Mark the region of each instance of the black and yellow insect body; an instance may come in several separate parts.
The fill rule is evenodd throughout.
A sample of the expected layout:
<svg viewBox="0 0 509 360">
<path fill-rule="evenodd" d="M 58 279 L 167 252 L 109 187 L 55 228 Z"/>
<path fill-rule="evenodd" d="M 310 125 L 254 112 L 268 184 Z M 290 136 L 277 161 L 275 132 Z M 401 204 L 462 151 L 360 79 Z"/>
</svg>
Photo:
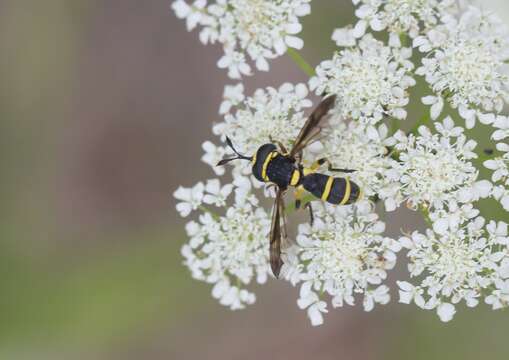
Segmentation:
<svg viewBox="0 0 509 360">
<path fill-rule="evenodd" d="M 252 170 L 253 174 L 259 181 L 272 183 L 277 185 L 280 189 L 287 189 L 288 186 L 301 187 L 318 198 L 335 205 L 344 205 L 354 203 L 359 197 L 361 193 L 359 187 L 347 178 L 334 177 L 318 173 L 312 168 L 305 168 L 296 164 L 295 160 L 279 152 L 274 144 L 269 143 L 261 146 L 252 159 L 253 165 Z M 324 163 L 319 160 L 315 166 Z"/>
<path fill-rule="evenodd" d="M 287 151 L 283 145 L 278 143 L 279 147 L 271 143 L 261 145 L 252 157 L 242 155 L 236 151 L 229 138 L 226 139 L 228 145 L 238 156 L 221 160 L 217 165 L 223 165 L 230 161 L 238 159 L 250 160 L 252 164 L 252 172 L 256 179 L 262 182 L 273 184 L 277 187 L 276 198 L 272 216 L 272 225 L 270 235 L 270 260 L 273 273 L 277 277 L 283 263 L 281 259 L 281 239 L 286 239 L 286 232 L 283 195 L 289 187 L 295 187 L 296 208 L 300 207 L 301 198 L 304 190 L 312 194 L 316 197 L 331 204 L 338 205 L 345 205 L 354 203 L 362 197 L 362 192 L 358 185 L 346 178 L 330 176 L 316 172 L 320 166 L 329 161 L 324 158 L 318 160 L 309 167 L 304 167 L 301 162 L 303 149 L 320 135 L 322 121 L 335 103 L 335 96 L 331 96 L 324 99 L 312 113 L 301 130 L 291 150 Z M 353 172 L 354 170 L 332 168 L 329 163 L 329 171 L 346 172 Z"/>
<path fill-rule="evenodd" d="M 354 203 L 359 199 L 361 192 L 358 185 L 346 178 L 334 177 L 318 173 L 313 173 L 302 177 L 302 185 L 304 189 L 322 200 L 335 205 L 345 205 Z"/>
<path fill-rule="evenodd" d="M 300 175 L 299 169 L 295 166 L 295 161 L 277 151 L 276 145 L 270 143 L 260 146 L 252 160 L 253 165 L 252 170 L 253 175 L 260 181 L 274 183 L 279 187 L 285 189 L 290 185 L 295 186 L 299 183 Z"/>
</svg>

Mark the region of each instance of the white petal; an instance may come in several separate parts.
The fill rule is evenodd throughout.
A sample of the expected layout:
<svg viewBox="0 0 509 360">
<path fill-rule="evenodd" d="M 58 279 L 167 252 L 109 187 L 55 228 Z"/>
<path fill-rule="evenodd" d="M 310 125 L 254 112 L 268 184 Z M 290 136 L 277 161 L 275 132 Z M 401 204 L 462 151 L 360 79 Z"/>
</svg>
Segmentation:
<svg viewBox="0 0 509 360">
<path fill-rule="evenodd" d="M 269 69 L 269 65 L 267 61 L 263 56 L 259 56 L 256 61 L 256 66 L 258 70 L 263 71 L 268 71 Z"/>
<path fill-rule="evenodd" d="M 443 235 L 446 233 L 449 227 L 449 223 L 447 219 L 439 219 L 433 223 L 433 230 L 437 233 Z"/>
<path fill-rule="evenodd" d="M 448 303 L 443 303 L 438 306 L 437 311 L 438 316 L 440 317 L 441 321 L 446 322 L 450 321 L 453 317 L 456 312 L 455 308 L 452 304 Z"/>
<path fill-rule="evenodd" d="M 363 301 L 363 305 L 364 311 L 369 312 L 373 310 L 374 308 L 374 301 L 372 296 L 365 296 Z"/>
<path fill-rule="evenodd" d="M 487 113 L 489 114 L 479 114 L 478 116 L 481 123 L 484 124 L 488 125 L 493 123 L 495 120 L 495 115 L 491 113 Z"/>
<path fill-rule="evenodd" d="M 478 182 L 473 185 L 481 198 L 485 198 L 489 196 L 493 187 L 493 185 L 487 180 L 482 180 Z"/>
<path fill-rule="evenodd" d="M 376 31 L 381 31 L 385 29 L 386 26 L 377 16 L 370 21 L 370 25 L 373 30 Z"/>
<path fill-rule="evenodd" d="M 426 105 L 432 105 L 436 103 L 438 99 L 436 96 L 426 96 L 421 98 L 422 103 Z"/>
<path fill-rule="evenodd" d="M 277 54 L 279 55 L 283 55 L 286 51 L 287 47 L 284 41 L 280 38 L 278 38 L 278 39 L 274 44 L 274 49 L 275 49 Z"/>
<path fill-rule="evenodd" d="M 356 38 L 358 38 L 362 37 L 365 33 L 367 26 L 367 22 L 363 20 L 360 20 L 355 26 L 352 31 L 352 35 Z"/>
<path fill-rule="evenodd" d="M 438 97 L 438 101 L 434 104 L 431 107 L 430 111 L 430 115 L 432 120 L 436 120 L 440 115 L 443 109 L 444 103 L 442 99 Z"/>
<path fill-rule="evenodd" d="M 292 24 L 288 24 L 285 28 L 286 33 L 291 34 L 295 34 L 299 33 L 302 29 L 302 25 L 299 23 L 290 23 Z"/>
<path fill-rule="evenodd" d="M 397 284 L 400 288 L 401 289 L 406 292 L 412 292 L 414 290 L 414 286 L 410 283 L 405 281 L 397 281 Z"/>
<path fill-rule="evenodd" d="M 293 36 L 286 36 L 285 38 L 285 42 L 288 46 L 289 47 L 294 48 L 299 50 L 303 48 L 304 43 L 303 40 L 297 37 Z"/>
<path fill-rule="evenodd" d="M 307 313 L 313 327 L 314 326 L 318 326 L 323 324 L 323 317 L 321 312 L 318 306 L 318 304 L 313 304 L 313 305 L 309 307 Z"/>
<path fill-rule="evenodd" d="M 410 304 L 412 300 L 413 296 L 414 295 L 410 292 L 399 290 L 399 302 L 405 304 Z"/>
</svg>

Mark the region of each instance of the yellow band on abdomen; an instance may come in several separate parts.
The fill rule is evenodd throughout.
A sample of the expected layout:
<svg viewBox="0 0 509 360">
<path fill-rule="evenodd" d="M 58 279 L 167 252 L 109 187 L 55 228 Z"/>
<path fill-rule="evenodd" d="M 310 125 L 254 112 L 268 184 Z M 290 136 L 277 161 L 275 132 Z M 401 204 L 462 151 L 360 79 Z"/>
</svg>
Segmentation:
<svg viewBox="0 0 509 360">
<path fill-rule="evenodd" d="M 350 197 L 351 191 L 351 185 L 349 180 L 347 179 L 345 179 L 345 191 L 344 196 L 341 202 L 340 201 L 340 205 L 342 205 L 346 204 Z"/>
<path fill-rule="evenodd" d="M 261 173 L 262 177 L 265 181 L 269 181 L 269 179 L 266 173 L 268 165 L 273 157 L 278 153 L 276 152 L 270 152 L 265 159 L 262 167 L 262 171 Z"/>
<path fill-rule="evenodd" d="M 334 178 L 331 176 L 329 176 L 323 192 L 321 198 L 323 201 L 327 201 L 329 195 L 331 190 Z"/>
</svg>

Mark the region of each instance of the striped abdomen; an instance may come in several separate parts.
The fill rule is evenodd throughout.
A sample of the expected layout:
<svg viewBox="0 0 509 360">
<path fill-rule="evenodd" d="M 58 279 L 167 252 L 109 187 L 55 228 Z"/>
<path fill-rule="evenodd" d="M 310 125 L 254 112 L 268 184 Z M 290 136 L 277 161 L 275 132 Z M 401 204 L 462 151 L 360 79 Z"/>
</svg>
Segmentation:
<svg viewBox="0 0 509 360">
<path fill-rule="evenodd" d="M 305 189 L 312 194 L 317 197 L 332 204 L 339 205 L 351 204 L 355 202 L 360 198 L 361 192 L 359 186 L 353 182 L 345 178 L 338 178 L 317 173 L 313 173 L 303 177 L 301 183 L 304 188 Z"/>
</svg>

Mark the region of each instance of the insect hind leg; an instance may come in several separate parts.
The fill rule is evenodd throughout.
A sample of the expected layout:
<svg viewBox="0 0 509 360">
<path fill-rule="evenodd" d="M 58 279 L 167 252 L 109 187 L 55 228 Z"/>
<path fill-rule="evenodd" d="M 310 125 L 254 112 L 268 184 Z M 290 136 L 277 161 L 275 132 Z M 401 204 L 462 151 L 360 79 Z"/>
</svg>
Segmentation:
<svg viewBox="0 0 509 360">
<path fill-rule="evenodd" d="M 294 195 L 295 199 L 295 209 L 300 209 L 302 201 L 302 198 L 305 190 L 303 186 L 298 186 L 295 191 Z"/>
<path fill-rule="evenodd" d="M 303 207 L 306 208 L 309 210 L 310 220 L 310 225 L 313 226 L 314 222 L 314 216 L 313 209 L 311 205 L 311 202 L 309 202 Z"/>
<path fill-rule="evenodd" d="M 327 165 L 327 169 L 332 172 L 334 172 L 351 173 L 357 171 L 352 169 L 334 168 L 332 165 L 329 159 L 325 158 L 321 158 L 314 162 L 311 168 L 314 170 L 318 169 L 318 167 L 326 163 Z"/>
</svg>

